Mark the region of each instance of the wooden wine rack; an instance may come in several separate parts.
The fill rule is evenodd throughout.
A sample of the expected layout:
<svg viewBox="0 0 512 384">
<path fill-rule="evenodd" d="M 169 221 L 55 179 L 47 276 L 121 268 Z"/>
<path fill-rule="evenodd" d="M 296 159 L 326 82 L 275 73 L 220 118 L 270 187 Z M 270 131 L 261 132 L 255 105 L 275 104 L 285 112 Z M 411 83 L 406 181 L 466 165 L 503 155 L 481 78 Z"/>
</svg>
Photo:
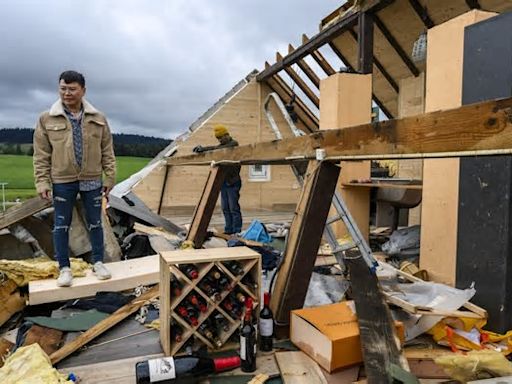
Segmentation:
<svg viewBox="0 0 512 384">
<path fill-rule="evenodd" d="M 160 339 L 165 355 L 170 356 L 176 355 L 193 335 L 197 341 L 204 344 L 211 350 L 217 349 L 212 342 L 200 333 L 198 329 L 200 325 L 210 317 L 220 313 L 228 322 L 230 328 L 219 333 L 219 338 L 223 346 L 227 342 L 233 333 L 240 327 L 241 319 L 232 318 L 220 305 L 232 290 L 222 291 L 220 300 L 214 301 L 199 286 L 202 279 L 206 277 L 211 270 L 215 268 L 228 277 L 232 284 L 248 297 L 252 298 L 254 302 L 254 314 L 259 314 L 259 310 L 261 286 L 261 255 L 246 247 L 232 247 L 228 248 L 197 249 L 160 252 Z M 199 314 L 197 326 L 192 326 L 176 312 L 177 307 L 192 291 L 207 303 L 207 311 Z M 198 270 L 199 275 L 197 279 L 191 280 L 177 267 L 181 264 L 194 264 Z M 235 275 L 223 264 L 230 261 L 236 261 L 240 263 L 244 271 L 244 275 Z M 172 338 L 171 320 L 180 325 L 183 331 L 181 342 L 175 342 Z M 181 294 L 177 297 L 171 295 L 171 279 L 177 279 L 182 283 L 183 287 Z M 257 286 L 257 289 L 244 285 L 241 280 L 248 275 L 250 275 Z"/>
</svg>

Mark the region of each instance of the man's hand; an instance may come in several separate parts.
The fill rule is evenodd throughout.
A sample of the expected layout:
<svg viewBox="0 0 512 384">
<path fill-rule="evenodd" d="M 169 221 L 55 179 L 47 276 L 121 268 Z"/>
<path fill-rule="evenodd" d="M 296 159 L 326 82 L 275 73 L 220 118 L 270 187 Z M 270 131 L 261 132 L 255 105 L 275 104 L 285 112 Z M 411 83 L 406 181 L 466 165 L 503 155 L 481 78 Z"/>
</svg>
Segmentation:
<svg viewBox="0 0 512 384">
<path fill-rule="evenodd" d="M 193 152 L 195 153 L 199 153 L 204 152 L 204 148 L 200 145 L 197 145 L 197 146 L 193 148 Z"/>
<path fill-rule="evenodd" d="M 52 199 L 52 195 L 50 190 L 46 190 L 40 193 L 39 194 L 40 198 L 43 199 L 50 201 Z"/>
<path fill-rule="evenodd" d="M 109 200 L 109 194 L 112 189 L 112 187 L 103 186 L 102 191 L 103 195 L 107 200 L 108 202 Z"/>
</svg>

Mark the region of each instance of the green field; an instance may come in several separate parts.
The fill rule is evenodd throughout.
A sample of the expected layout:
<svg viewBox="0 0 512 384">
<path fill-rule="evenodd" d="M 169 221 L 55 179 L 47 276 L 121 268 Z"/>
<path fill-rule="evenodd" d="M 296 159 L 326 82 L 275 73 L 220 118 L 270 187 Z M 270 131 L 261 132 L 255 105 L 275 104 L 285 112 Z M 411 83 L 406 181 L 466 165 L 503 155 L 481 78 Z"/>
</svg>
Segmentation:
<svg viewBox="0 0 512 384">
<path fill-rule="evenodd" d="M 22 200 L 35 196 L 36 192 L 34 186 L 32 157 L 24 155 L 0 155 L 0 183 L 7 182 L 5 189 L 6 201 L 15 201 L 18 197 Z M 151 159 L 147 158 L 131 157 L 120 157 L 117 158 L 117 182 L 124 180 L 145 166 Z M 0 203 L 2 198 L 0 188 Z"/>
</svg>

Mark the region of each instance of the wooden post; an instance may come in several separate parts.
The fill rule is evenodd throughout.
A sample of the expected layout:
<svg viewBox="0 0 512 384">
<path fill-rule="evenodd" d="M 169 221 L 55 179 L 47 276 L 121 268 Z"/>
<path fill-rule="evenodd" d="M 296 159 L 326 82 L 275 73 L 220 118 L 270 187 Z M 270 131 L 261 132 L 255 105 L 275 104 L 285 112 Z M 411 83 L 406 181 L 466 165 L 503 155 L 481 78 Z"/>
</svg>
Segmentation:
<svg viewBox="0 0 512 384">
<path fill-rule="evenodd" d="M 213 166 L 210 170 L 207 180 L 198 204 L 195 209 L 191 225 L 187 235 L 187 240 L 192 241 L 195 248 L 200 248 L 205 240 L 208 226 L 210 222 L 220 191 L 223 182 L 225 177 L 225 166 Z"/>
<path fill-rule="evenodd" d="M 373 43 L 374 29 L 373 14 L 365 12 L 361 12 L 358 17 L 358 72 L 362 74 L 371 74 L 373 70 Z"/>
<path fill-rule="evenodd" d="M 310 161 L 305 178 L 304 185 L 290 229 L 287 247 L 285 252 L 284 259 L 278 274 L 271 301 L 271 307 L 274 312 L 276 320 L 280 323 L 289 323 L 290 310 L 302 308 L 306 295 L 311 275 L 321 240 L 329 209 L 335 189 L 340 169 L 337 165 L 327 162 Z"/>
</svg>

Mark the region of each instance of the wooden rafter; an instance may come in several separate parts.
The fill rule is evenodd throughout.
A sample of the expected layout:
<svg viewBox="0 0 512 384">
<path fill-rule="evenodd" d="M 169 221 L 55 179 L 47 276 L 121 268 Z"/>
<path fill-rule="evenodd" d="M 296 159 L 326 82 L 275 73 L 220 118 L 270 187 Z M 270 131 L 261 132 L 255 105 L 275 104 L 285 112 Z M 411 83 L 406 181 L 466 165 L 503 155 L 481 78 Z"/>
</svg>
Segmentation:
<svg viewBox="0 0 512 384">
<path fill-rule="evenodd" d="M 333 42 L 330 42 L 329 45 L 332 50 L 344 64 L 351 72 L 355 72 L 355 70 L 348 60 L 336 46 Z M 394 117 L 386 107 L 380 100 L 376 95 L 374 92 L 372 95 L 373 100 L 386 116 L 387 118 L 391 119 Z"/>
<path fill-rule="evenodd" d="M 334 69 L 324 57 L 318 50 L 315 50 L 310 53 L 311 57 L 315 60 L 322 70 L 329 76 L 335 74 L 336 72 Z M 303 34 L 302 37 L 303 44 L 308 44 L 306 43 L 310 40 L 309 39 L 306 34 Z"/>
<path fill-rule="evenodd" d="M 512 98 L 508 98 L 469 105 L 454 109 L 435 112 L 401 119 L 384 121 L 341 129 L 322 130 L 306 136 L 273 142 L 262 143 L 189 156 L 168 158 L 169 165 L 209 165 L 213 162 L 237 161 L 243 164 L 267 164 L 274 163 L 285 164 L 297 159 L 314 159 L 318 148 L 324 149 L 328 160 L 333 161 L 353 159 L 414 158 L 507 154 L 512 153 Z"/>
<path fill-rule="evenodd" d="M 298 48 L 292 53 L 283 58 L 283 61 L 275 63 L 275 64 L 261 72 L 257 77 L 257 81 L 262 81 L 284 69 L 286 67 L 295 64 L 298 60 L 303 58 L 327 43 L 342 33 L 348 28 L 350 28 L 357 24 L 358 12 L 347 15 L 331 26 L 324 29 L 305 44 Z M 360 10 L 370 12 L 376 12 L 393 2 L 389 0 L 367 0 Z"/>
<path fill-rule="evenodd" d="M 397 93 L 399 92 L 399 88 L 397 83 L 380 62 L 375 56 L 373 56 L 374 62 L 375 67 L 379 70 L 386 79 L 391 86 Z M 358 42 L 358 36 L 356 32 L 352 30 L 348 30 L 349 33 L 356 42 Z"/>
<path fill-rule="evenodd" d="M 308 65 L 304 59 L 302 59 L 297 61 L 297 63 L 296 63 L 299 67 L 314 85 L 319 89 L 320 85 L 320 79 L 316 74 L 312 68 Z M 290 43 L 288 46 L 288 53 L 292 53 L 295 49 Z"/>
<path fill-rule="evenodd" d="M 319 109 L 319 99 L 317 95 L 313 92 L 295 70 L 290 67 L 285 67 L 285 71 L 299 88 L 300 88 L 312 103 Z M 278 51 L 276 54 L 276 61 L 281 61 L 283 58 L 281 54 Z"/>
<path fill-rule="evenodd" d="M 417 77 L 421 73 L 417 67 L 401 46 L 393 35 L 378 16 L 379 15 L 374 15 L 374 22 L 398 55 L 399 55 L 405 65 L 406 65 L 413 75 Z"/>
<path fill-rule="evenodd" d="M 318 118 L 314 115 L 299 97 L 295 97 L 295 102 L 298 108 L 296 110 L 299 119 L 307 128 L 310 132 L 314 132 L 318 130 L 319 124 Z M 281 97 L 282 100 L 286 103 L 290 102 L 293 93 L 289 86 L 286 83 L 279 75 L 275 75 L 265 81 L 268 86 Z"/>
<path fill-rule="evenodd" d="M 422 6 L 420 2 L 417 0 L 409 0 L 410 5 L 411 5 L 415 12 L 423 23 L 425 27 L 429 29 L 435 26 L 435 24 L 429 15 L 426 8 Z"/>
</svg>

